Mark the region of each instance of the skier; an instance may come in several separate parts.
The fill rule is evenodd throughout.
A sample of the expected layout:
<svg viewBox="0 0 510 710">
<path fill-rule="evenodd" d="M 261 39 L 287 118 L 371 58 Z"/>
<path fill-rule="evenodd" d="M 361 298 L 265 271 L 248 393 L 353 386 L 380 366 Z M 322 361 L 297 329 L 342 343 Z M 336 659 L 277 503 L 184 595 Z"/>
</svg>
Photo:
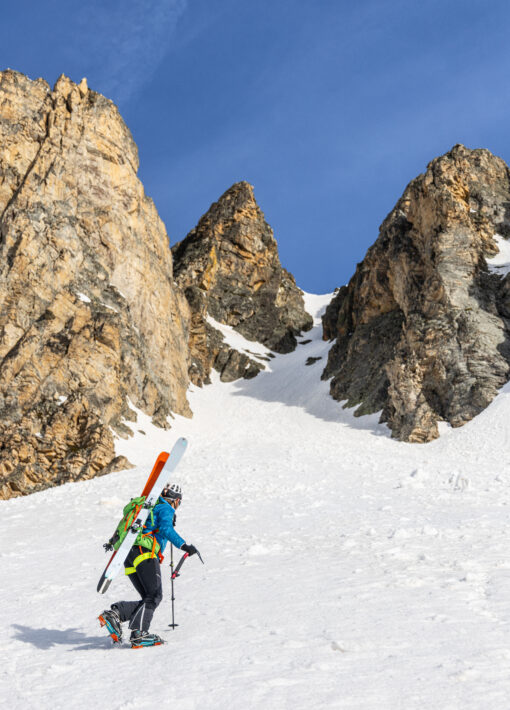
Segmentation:
<svg viewBox="0 0 510 710">
<path fill-rule="evenodd" d="M 122 641 L 122 622 L 129 621 L 131 648 L 136 648 L 163 644 L 162 640 L 158 635 L 149 633 L 149 628 L 155 610 L 162 599 L 162 585 L 160 563 L 163 551 L 168 541 L 191 556 L 198 552 L 195 546 L 189 544 L 174 530 L 175 520 L 175 513 L 182 500 L 181 486 L 167 484 L 153 510 L 153 516 L 148 518 L 144 531 L 144 546 L 134 545 L 128 555 L 124 564 L 126 573 L 141 597 L 141 601 L 120 601 L 113 604 L 98 617 L 101 625 L 106 627 L 115 643 Z"/>
</svg>

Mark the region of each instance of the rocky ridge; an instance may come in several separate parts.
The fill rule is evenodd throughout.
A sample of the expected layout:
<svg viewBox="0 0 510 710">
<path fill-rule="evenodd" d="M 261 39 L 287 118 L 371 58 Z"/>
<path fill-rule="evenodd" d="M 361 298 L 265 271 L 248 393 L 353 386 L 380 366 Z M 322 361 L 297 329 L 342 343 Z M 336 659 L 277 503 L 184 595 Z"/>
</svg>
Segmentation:
<svg viewBox="0 0 510 710">
<path fill-rule="evenodd" d="M 235 185 L 207 212 L 187 238 L 174 248 L 175 270 L 166 230 L 137 176 L 138 158 L 136 146 L 114 103 L 89 89 L 85 78 L 78 86 L 62 75 L 52 90 L 42 78 L 35 81 L 9 70 L 0 72 L 0 498 L 6 498 L 128 467 L 130 462 L 115 456 L 114 435 L 130 436 L 137 419 L 135 407 L 150 415 L 156 425 L 168 428 L 172 413 L 192 416 L 185 396 L 190 379 L 199 384 L 208 382 L 211 366 L 219 370 L 223 381 L 255 376 L 269 357 L 231 347 L 221 332 L 224 324 L 278 352 L 288 352 L 296 346 L 296 334 L 312 325 L 292 276 L 280 266 L 275 239 L 246 182 Z"/>
<path fill-rule="evenodd" d="M 302 293 L 297 287 L 293 277 L 281 266 L 273 233 L 255 199 L 252 186 L 244 181 L 234 185 L 212 206 L 186 238 L 172 248 L 174 263 L 174 277 L 178 286 L 186 296 L 191 312 L 189 343 L 191 356 L 190 377 L 195 384 L 201 385 L 208 382 L 211 369 L 219 370 L 222 381 L 230 381 L 239 377 L 254 377 L 264 366 L 262 359 L 237 351 L 226 343 L 213 321 L 231 326 L 248 340 L 260 342 L 274 352 L 289 353 L 297 346 L 296 335 L 311 328 L 313 322 L 311 316 L 305 311 Z"/>
<path fill-rule="evenodd" d="M 214 367 L 223 381 L 255 376 L 264 366 L 266 356 L 230 345 L 221 332 L 229 325 L 249 341 L 263 343 L 270 352 L 286 353 L 296 348 L 296 336 L 313 326 L 294 278 L 280 264 L 276 242 L 248 182 L 235 183 L 209 210 L 184 240 L 170 250 L 166 230 L 137 176 L 137 147 L 113 103 L 89 89 L 84 79 L 78 86 L 62 75 L 52 91 L 47 83 L 8 70 L 0 75 L 0 499 L 127 467 L 130 463 L 115 456 L 114 435 L 129 436 L 137 418 L 134 406 L 149 414 L 157 425 L 168 427 L 172 412 L 191 416 L 185 393 L 189 383 L 206 384 Z M 362 414 L 379 411 L 398 439 L 415 442 L 429 441 L 438 435 L 438 421 L 460 426 L 483 410 L 510 376 L 510 278 L 487 268 L 487 259 L 498 252 L 498 241 L 510 237 L 510 173 L 504 162 L 485 150 L 469 150 L 460 145 L 430 163 L 426 172 L 411 182 L 382 225 L 378 237 L 348 285 L 339 289 L 323 317 L 325 339 L 335 340 L 322 378 L 331 378 L 331 395 Z"/>
<path fill-rule="evenodd" d="M 323 317 L 324 339 L 335 339 L 323 377 L 331 379 L 331 393 L 334 398 L 356 407 L 356 415 L 382 410 L 381 420 L 388 422 L 394 436 L 405 441 L 426 442 L 438 436 L 438 422 L 443 421 L 457 427 L 470 420 L 488 405 L 510 375 L 510 276 L 502 277 L 488 270 L 486 260 L 498 252 L 495 235 L 510 238 L 510 179 L 507 164 L 486 150 L 470 150 L 458 144 L 449 153 L 432 161 L 425 172 L 410 183 L 401 198 L 382 224 L 378 238 L 356 270 L 349 284 L 339 289 Z"/>
</svg>

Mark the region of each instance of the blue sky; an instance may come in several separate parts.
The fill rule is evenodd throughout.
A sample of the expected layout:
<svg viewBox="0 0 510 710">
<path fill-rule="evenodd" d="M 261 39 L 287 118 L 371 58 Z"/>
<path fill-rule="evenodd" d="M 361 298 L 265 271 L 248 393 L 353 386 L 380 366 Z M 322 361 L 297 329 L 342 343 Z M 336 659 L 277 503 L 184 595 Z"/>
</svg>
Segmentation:
<svg viewBox="0 0 510 710">
<path fill-rule="evenodd" d="M 510 3 L 498 0 L 347 0 L 82 0 L 19 0 L 3 8 L 0 30 L 0 68 L 11 68 L 53 83 L 62 72 L 78 82 L 85 75 L 91 88 L 107 95 L 118 105 L 140 149 L 140 178 L 165 222 L 172 244 L 184 237 L 213 202 L 235 181 L 248 180 L 278 240 L 282 264 L 294 274 L 299 286 L 311 292 L 327 292 L 346 282 L 378 233 L 378 227 L 410 181 L 435 157 L 459 142 L 473 148 L 486 147 L 510 163 L 509 96 L 510 58 L 509 51 Z"/>
</svg>

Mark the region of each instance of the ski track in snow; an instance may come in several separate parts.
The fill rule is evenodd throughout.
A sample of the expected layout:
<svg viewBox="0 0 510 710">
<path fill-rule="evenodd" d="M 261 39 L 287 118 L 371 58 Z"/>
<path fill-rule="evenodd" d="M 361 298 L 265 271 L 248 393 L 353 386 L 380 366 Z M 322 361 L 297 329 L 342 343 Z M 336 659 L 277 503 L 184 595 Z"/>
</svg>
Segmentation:
<svg viewBox="0 0 510 710">
<path fill-rule="evenodd" d="M 118 440 L 118 453 L 125 453 L 138 468 L 0 503 L 1 517 L 15 544 L 4 543 L 0 552 L 2 600 L 0 695 L 8 708 L 136 708 L 306 710 L 325 708 L 376 710 L 507 710 L 510 705 L 510 501 L 508 448 L 510 386 L 475 420 L 456 430 L 443 425 L 441 439 L 423 446 L 394 442 L 376 415 L 358 418 L 327 396 L 329 383 L 319 381 L 330 344 L 322 342 L 319 317 L 294 353 L 274 358 L 256 379 L 190 389 L 193 420 L 176 417 L 171 431 L 159 430 L 140 412 L 130 440 Z M 127 645 L 114 649 L 96 616 L 116 599 L 136 597 L 127 578 L 116 579 L 104 597 L 94 591 L 106 561 L 101 544 L 111 535 L 127 499 L 139 494 L 159 450 L 168 450 L 179 435 L 188 436 L 191 445 L 173 479 L 184 487 L 184 502 L 178 513 L 177 530 L 202 551 L 204 567 L 196 557 L 187 560 L 175 585 L 177 630 L 170 630 L 169 550 L 164 565 L 165 596 L 151 627 L 167 639 L 166 645 L 133 653 Z M 318 313 L 330 297 L 307 296 L 308 311 Z M 323 358 L 309 367 L 304 364 L 309 356 Z"/>
</svg>

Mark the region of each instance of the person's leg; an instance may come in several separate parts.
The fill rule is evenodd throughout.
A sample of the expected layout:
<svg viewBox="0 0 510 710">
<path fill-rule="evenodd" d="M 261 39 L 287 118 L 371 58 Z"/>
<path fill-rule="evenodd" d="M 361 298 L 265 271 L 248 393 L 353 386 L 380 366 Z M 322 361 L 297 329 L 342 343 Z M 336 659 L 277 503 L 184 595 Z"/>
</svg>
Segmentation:
<svg viewBox="0 0 510 710">
<path fill-rule="evenodd" d="M 128 576 L 135 589 L 141 598 L 139 601 L 118 601 L 111 605 L 112 609 L 116 610 L 120 618 L 121 622 L 129 621 L 133 615 L 140 606 L 145 595 L 145 590 L 136 573 L 128 575 Z M 133 561 L 140 553 L 139 548 L 137 547 L 131 549 L 124 564 L 126 568 L 133 566 Z"/>
<path fill-rule="evenodd" d="M 131 576 L 136 578 L 136 582 L 140 585 L 140 589 L 143 589 L 142 599 L 137 608 L 133 610 L 130 620 L 129 627 L 132 630 L 148 631 L 155 611 L 162 599 L 162 585 L 160 565 L 158 558 L 150 558 L 142 562 L 138 565 L 136 574 Z M 135 578 L 131 581 L 135 584 Z"/>
</svg>

